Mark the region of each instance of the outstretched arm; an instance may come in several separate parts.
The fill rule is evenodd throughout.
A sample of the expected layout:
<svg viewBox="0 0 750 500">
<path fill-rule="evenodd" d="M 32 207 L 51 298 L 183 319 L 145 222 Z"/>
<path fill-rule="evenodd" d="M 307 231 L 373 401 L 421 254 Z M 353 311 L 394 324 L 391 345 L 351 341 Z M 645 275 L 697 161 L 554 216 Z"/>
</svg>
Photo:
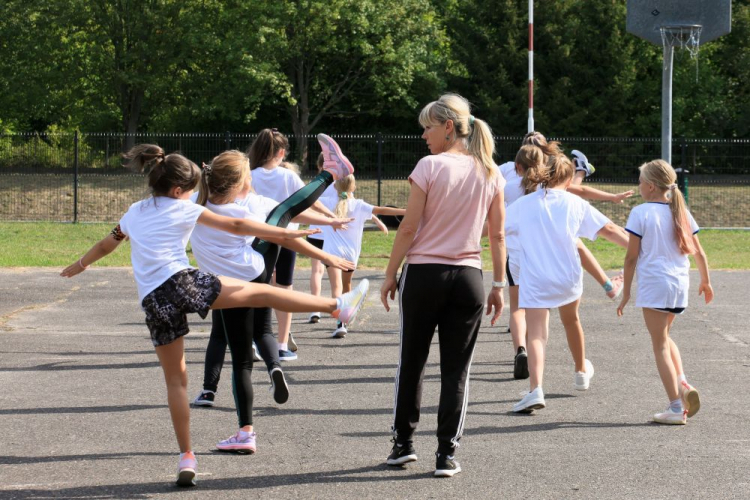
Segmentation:
<svg viewBox="0 0 750 500">
<path fill-rule="evenodd" d="M 332 218 L 336 217 L 334 213 L 323 204 L 320 200 L 317 200 L 312 204 L 311 209 L 322 214 L 327 217 Z"/>
<path fill-rule="evenodd" d="M 273 237 L 287 239 L 304 237 L 308 235 L 320 233 L 320 229 L 295 230 L 291 230 L 270 225 L 246 219 L 235 218 L 218 215 L 207 209 L 202 212 L 197 222 L 213 228 L 240 235 L 254 236 L 262 239 L 273 238 Z"/>
<path fill-rule="evenodd" d="M 403 216 L 406 214 L 406 209 L 395 208 L 391 207 L 386 207 L 374 206 L 372 213 L 376 215 L 382 215 Z"/>
<path fill-rule="evenodd" d="M 74 263 L 66 267 L 60 274 L 62 277 L 72 277 L 86 270 L 90 265 L 113 252 L 126 237 L 120 230 L 120 226 L 118 224 L 110 234 L 96 244 L 83 256 Z"/>
<path fill-rule="evenodd" d="M 348 271 L 356 269 L 354 263 L 342 258 L 330 254 L 316 247 L 303 239 L 291 239 L 269 238 L 268 241 L 279 245 L 314 259 L 319 260 L 328 266 Z"/>
<path fill-rule="evenodd" d="M 330 217 L 321 214 L 310 209 L 307 209 L 294 218 L 291 222 L 307 224 L 332 226 L 337 229 L 347 229 L 346 223 L 354 221 L 354 218 L 342 218 Z"/>
<path fill-rule="evenodd" d="M 609 222 L 598 231 L 597 235 L 628 250 L 629 248 L 629 241 L 632 239 L 629 234 L 621 227 Z"/>
<path fill-rule="evenodd" d="M 371 219 L 376 226 L 377 226 L 379 230 L 385 234 L 389 234 L 389 231 L 387 227 L 379 218 L 374 215 L 372 215 Z"/>
<path fill-rule="evenodd" d="M 588 200 L 605 201 L 622 204 L 624 200 L 634 195 L 633 189 L 620 193 L 610 193 L 587 186 L 585 186 L 578 184 L 572 184 L 568 187 L 567 191 L 580 197 Z"/>
<path fill-rule="evenodd" d="M 699 286 L 699 295 L 704 295 L 705 303 L 707 304 L 711 302 L 714 296 L 714 293 L 710 281 L 707 257 L 699 241 L 697 234 L 693 234 L 693 241 L 696 251 L 693 255 L 700 274 L 701 280 Z"/>
</svg>

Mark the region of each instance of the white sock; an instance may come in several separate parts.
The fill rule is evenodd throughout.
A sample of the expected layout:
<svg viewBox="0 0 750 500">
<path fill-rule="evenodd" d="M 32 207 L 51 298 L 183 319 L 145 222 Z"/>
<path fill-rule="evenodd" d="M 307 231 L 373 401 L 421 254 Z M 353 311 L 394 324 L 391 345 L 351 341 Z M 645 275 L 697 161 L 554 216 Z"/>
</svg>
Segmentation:
<svg viewBox="0 0 750 500">
<path fill-rule="evenodd" d="M 285 351 L 288 350 L 288 343 L 278 343 L 278 349 L 281 350 Z"/>
<path fill-rule="evenodd" d="M 683 407 L 681 398 L 679 398 L 675 400 L 670 402 L 670 408 L 669 406 L 670 411 L 674 412 L 675 413 L 680 413 L 683 411 Z"/>
<path fill-rule="evenodd" d="M 342 308 L 342 301 L 341 297 L 337 297 L 336 300 L 336 308 L 337 310 Z"/>
<path fill-rule="evenodd" d="M 680 384 L 683 382 L 687 383 L 687 381 L 686 377 L 683 372 L 683 374 L 681 374 L 677 377 L 678 379 L 678 384 Z"/>
</svg>

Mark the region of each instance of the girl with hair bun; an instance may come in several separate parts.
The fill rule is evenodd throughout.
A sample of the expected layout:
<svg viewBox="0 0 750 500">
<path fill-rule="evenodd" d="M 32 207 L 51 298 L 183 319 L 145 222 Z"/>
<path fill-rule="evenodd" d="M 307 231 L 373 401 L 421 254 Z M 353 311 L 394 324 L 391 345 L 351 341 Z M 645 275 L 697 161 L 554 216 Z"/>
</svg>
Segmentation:
<svg viewBox="0 0 750 500">
<path fill-rule="evenodd" d="M 132 266 L 141 305 L 146 315 L 146 323 L 166 381 L 169 408 L 180 452 L 177 479 L 178 486 L 195 486 L 197 464 L 190 439 L 189 406 L 187 391 L 187 373 L 184 352 L 184 336 L 189 332 L 187 313 L 197 313 L 205 319 L 209 310 L 245 307 L 269 307 L 292 312 L 326 311 L 348 322 L 352 321 L 361 307 L 369 285 L 368 280 L 362 280 L 353 292 L 338 299 L 327 299 L 203 272 L 190 266 L 186 251 L 187 240 L 197 223 L 234 234 L 284 240 L 306 237 L 316 230 L 290 230 L 251 220 L 217 215 L 203 206 L 190 202 L 190 197 L 201 178 L 201 170 L 191 161 L 177 153 L 167 154 L 157 145 L 138 145 L 124 156 L 138 170 L 149 169 L 148 182 L 152 196 L 133 204 L 108 236 L 96 244 L 84 255 L 62 271 L 60 276 L 71 277 L 84 271 L 93 263 L 114 251 L 125 238 L 130 238 Z M 321 141 L 328 165 L 318 185 L 310 187 L 308 197 L 322 190 L 335 179 L 351 173 L 353 167 L 325 135 Z M 293 212 L 283 204 L 276 208 L 281 222 Z"/>
<path fill-rule="evenodd" d="M 446 94 L 422 108 L 418 121 L 424 130 L 422 136 L 432 154 L 419 160 L 409 179 L 411 188 L 405 215 L 396 236 L 381 291 L 381 300 L 387 311 L 398 289 L 401 321 L 400 350 L 395 387 L 392 450 L 386 463 L 399 466 L 417 459 L 412 440 L 419 418 L 424 371 L 435 329 L 438 328 L 441 375 L 441 386 L 438 419 L 435 476 L 450 477 L 460 472 L 461 467 L 454 457 L 463 432 L 468 401 L 469 373 L 481 321 L 485 296 L 482 272 L 480 241 L 485 218 L 488 222 L 493 272 L 492 288 L 486 301 L 488 315 L 492 314 L 492 324 L 499 318 L 503 308 L 502 290 L 505 286 L 504 181 L 493 161 L 494 139 L 487 123 L 473 116 L 467 100 L 455 94 Z M 399 281 L 396 273 L 406 257 Z"/>
<path fill-rule="evenodd" d="M 643 308 L 643 316 L 650 335 L 657 368 L 670 402 L 668 409 L 652 416 L 656 423 L 684 425 L 700 408 L 699 392 L 687 382 L 680 353 L 670 334 L 675 316 L 684 312 L 688 303 L 690 262 L 688 256 L 694 256 L 700 275 L 698 295 L 703 295 L 706 305 L 712 301 L 714 294 L 710 281 L 707 258 L 698 238 L 699 227 L 688 210 L 683 196 L 676 184 L 677 177 L 673 168 L 665 160 L 654 160 L 640 166 L 639 190 L 645 202 L 631 210 L 625 229 L 635 237 L 631 237 L 624 263 L 625 281 L 623 296 L 617 310 L 618 317 L 623 315 L 625 305 L 629 302 L 634 274 L 638 275 L 636 306 Z"/>
</svg>

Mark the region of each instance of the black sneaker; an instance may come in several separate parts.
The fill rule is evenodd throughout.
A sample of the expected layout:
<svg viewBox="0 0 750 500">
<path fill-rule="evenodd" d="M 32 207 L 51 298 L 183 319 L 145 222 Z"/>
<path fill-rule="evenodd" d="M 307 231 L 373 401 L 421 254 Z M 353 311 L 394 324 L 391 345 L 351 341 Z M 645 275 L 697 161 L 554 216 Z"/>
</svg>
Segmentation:
<svg viewBox="0 0 750 500">
<path fill-rule="evenodd" d="M 273 393 L 274 400 L 279 404 L 283 404 L 289 399 L 289 390 L 282 370 L 278 367 L 274 367 L 269 374 L 271 379 L 271 390 Z"/>
<path fill-rule="evenodd" d="M 451 477 L 462 471 L 459 462 L 456 461 L 453 455 L 451 455 L 436 453 L 436 469 L 434 475 L 436 477 Z"/>
<path fill-rule="evenodd" d="M 387 465 L 400 466 L 410 462 L 417 461 L 418 458 L 411 442 L 404 443 L 400 443 L 395 441 L 391 452 L 387 459 Z"/>
<path fill-rule="evenodd" d="M 528 359 L 526 349 L 520 346 L 514 360 L 514 379 L 525 379 L 529 378 L 528 363 Z"/>
<path fill-rule="evenodd" d="M 204 390 L 193 400 L 193 406 L 200 406 L 213 407 L 214 405 L 215 393 L 211 391 Z"/>
</svg>

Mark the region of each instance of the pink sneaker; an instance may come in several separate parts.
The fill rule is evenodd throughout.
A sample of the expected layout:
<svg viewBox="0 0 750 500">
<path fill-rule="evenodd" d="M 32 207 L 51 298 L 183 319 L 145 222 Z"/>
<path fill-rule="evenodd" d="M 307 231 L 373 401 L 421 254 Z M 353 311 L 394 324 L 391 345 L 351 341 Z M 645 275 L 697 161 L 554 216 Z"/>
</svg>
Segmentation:
<svg viewBox="0 0 750 500">
<path fill-rule="evenodd" d="M 180 458 L 176 483 L 178 486 L 185 487 L 191 487 L 196 485 L 196 475 L 197 461 L 193 452 L 191 451 L 180 454 Z"/>
<path fill-rule="evenodd" d="M 239 430 L 236 434 L 227 439 L 217 443 L 217 449 L 221 451 L 229 451 L 241 454 L 253 454 L 256 450 L 256 433 L 254 432 L 246 433 Z"/>
<path fill-rule="evenodd" d="M 687 413 L 687 417 L 692 417 L 697 413 L 700 408 L 700 399 L 698 391 L 692 386 L 685 381 L 680 384 L 679 392 L 685 409 Z"/>
<path fill-rule="evenodd" d="M 331 174 L 336 181 L 354 173 L 354 169 L 350 161 L 343 154 L 338 144 L 330 137 L 323 133 L 316 135 L 321 146 L 324 159 L 323 169 Z"/>
<path fill-rule="evenodd" d="M 613 286 L 612 290 L 611 290 L 605 294 L 611 299 L 614 300 L 620 296 L 622 292 L 624 283 L 624 272 L 621 271 L 619 274 L 611 278 L 610 280 Z"/>
<path fill-rule="evenodd" d="M 369 280 L 363 278 L 359 283 L 355 289 L 340 296 L 342 307 L 334 311 L 332 316 L 348 326 L 351 325 L 364 304 L 369 288 Z"/>
</svg>

